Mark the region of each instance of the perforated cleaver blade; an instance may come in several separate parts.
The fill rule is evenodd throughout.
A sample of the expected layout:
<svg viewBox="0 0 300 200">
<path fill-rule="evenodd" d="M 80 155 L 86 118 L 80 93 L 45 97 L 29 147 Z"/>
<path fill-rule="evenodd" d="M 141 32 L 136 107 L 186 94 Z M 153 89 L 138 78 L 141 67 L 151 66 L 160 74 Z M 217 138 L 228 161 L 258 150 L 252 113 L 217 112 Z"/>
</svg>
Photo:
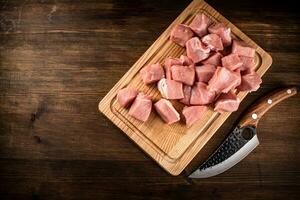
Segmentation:
<svg viewBox="0 0 300 200">
<path fill-rule="evenodd" d="M 248 155 L 248 154 L 258 146 L 259 142 L 257 136 L 255 127 L 249 126 L 242 128 L 238 126 L 229 135 L 216 151 L 209 157 L 207 161 L 203 163 L 200 167 L 189 176 L 189 178 L 206 178 L 217 175 L 229 169 L 235 165 Z"/>
</svg>

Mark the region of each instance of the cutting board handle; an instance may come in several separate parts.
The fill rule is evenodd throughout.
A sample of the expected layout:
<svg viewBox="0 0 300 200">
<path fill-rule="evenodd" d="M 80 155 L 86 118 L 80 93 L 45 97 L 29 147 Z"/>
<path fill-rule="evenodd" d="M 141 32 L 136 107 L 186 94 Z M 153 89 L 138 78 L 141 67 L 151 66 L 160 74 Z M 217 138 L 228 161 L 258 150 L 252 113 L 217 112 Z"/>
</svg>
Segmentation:
<svg viewBox="0 0 300 200">
<path fill-rule="evenodd" d="M 282 101 L 288 98 L 297 94 L 297 88 L 295 87 L 285 87 L 287 88 L 282 88 L 274 91 L 261 98 L 255 105 L 251 106 L 239 123 L 239 126 L 243 127 L 251 125 L 257 127 L 259 121 L 268 110 L 269 110 L 277 104 Z"/>
</svg>

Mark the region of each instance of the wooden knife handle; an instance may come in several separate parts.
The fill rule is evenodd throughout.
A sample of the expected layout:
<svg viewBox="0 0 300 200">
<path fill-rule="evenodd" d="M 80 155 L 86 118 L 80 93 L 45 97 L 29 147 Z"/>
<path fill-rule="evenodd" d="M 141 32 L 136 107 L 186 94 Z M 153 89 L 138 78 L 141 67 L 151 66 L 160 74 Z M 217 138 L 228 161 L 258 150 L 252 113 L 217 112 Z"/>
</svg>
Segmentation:
<svg viewBox="0 0 300 200">
<path fill-rule="evenodd" d="M 259 121 L 266 112 L 280 102 L 296 94 L 297 94 L 297 88 L 295 87 L 286 87 L 288 88 L 279 89 L 272 92 L 263 97 L 254 105 L 250 107 L 250 108 L 239 122 L 239 126 L 244 127 L 250 125 L 257 127 Z"/>
</svg>

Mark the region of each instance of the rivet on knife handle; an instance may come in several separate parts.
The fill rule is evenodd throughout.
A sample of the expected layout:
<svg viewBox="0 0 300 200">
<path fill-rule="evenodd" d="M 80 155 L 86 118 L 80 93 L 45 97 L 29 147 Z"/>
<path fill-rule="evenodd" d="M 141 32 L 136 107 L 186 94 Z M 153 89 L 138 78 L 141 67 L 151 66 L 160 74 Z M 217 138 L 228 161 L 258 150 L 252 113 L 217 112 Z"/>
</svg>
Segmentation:
<svg viewBox="0 0 300 200">
<path fill-rule="evenodd" d="M 266 112 L 277 104 L 285 99 L 297 94 L 297 90 L 296 87 L 286 87 L 288 88 L 279 89 L 272 92 L 264 97 L 256 104 L 250 107 L 250 108 L 246 113 L 239 123 L 240 127 L 243 127 L 251 125 L 257 127 L 257 125 L 259 121 Z"/>
</svg>

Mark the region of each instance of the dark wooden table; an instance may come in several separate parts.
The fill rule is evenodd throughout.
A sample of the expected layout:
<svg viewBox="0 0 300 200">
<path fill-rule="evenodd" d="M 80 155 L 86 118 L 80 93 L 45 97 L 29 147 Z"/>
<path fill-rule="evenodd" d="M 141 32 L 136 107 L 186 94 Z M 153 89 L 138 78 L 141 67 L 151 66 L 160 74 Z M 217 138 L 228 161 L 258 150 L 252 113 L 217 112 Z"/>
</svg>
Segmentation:
<svg viewBox="0 0 300 200">
<path fill-rule="evenodd" d="M 300 86 L 300 20 L 298 6 L 290 1 L 268 2 L 257 0 L 238 1 L 228 0 L 221 1 L 213 0 L 207 1 L 273 56 L 273 65 L 263 78 L 263 84 L 259 91 L 251 94 L 243 101 L 240 110 L 232 115 L 202 151 L 187 168 L 185 173 L 177 177 L 170 176 L 146 155 L 105 117 L 98 112 L 97 105 L 100 100 L 163 31 L 189 3 L 189 0 L 179 1 L 164 0 L 156 1 L 91 0 L 87 1 L 59 0 L 0 0 L 0 177 L 0 199 L 172 199 L 300 199 L 300 193 L 300 100 L 299 95 L 287 100 L 270 111 L 260 123 L 259 130 L 260 146 L 244 160 L 224 174 L 209 179 L 189 181 L 185 177 L 212 152 L 230 130 L 233 123 L 245 108 L 266 92 L 283 85 L 293 84 Z"/>
</svg>

